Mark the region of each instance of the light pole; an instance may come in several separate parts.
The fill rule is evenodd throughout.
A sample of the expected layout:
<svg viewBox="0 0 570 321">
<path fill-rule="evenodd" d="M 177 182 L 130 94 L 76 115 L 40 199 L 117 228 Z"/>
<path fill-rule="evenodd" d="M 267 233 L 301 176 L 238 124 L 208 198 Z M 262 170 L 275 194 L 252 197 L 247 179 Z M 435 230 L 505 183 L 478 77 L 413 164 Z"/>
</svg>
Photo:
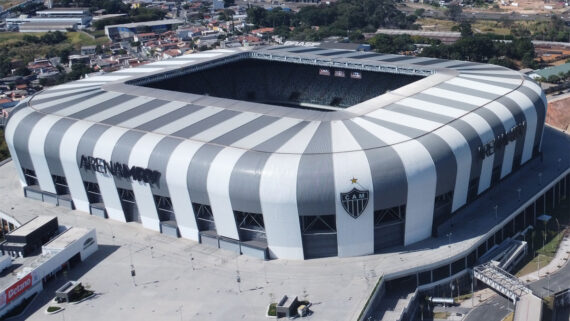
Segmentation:
<svg viewBox="0 0 570 321">
<path fill-rule="evenodd" d="M 494 208 L 496 222 L 498 219 L 498 205 L 495 205 Z"/>
<path fill-rule="evenodd" d="M 518 196 L 518 201 L 522 200 L 521 199 L 521 194 L 522 188 L 520 187 L 517 188 Z"/>
<path fill-rule="evenodd" d="M 542 172 L 539 172 L 538 175 L 539 182 L 539 186 L 543 185 L 542 184 Z"/>
</svg>

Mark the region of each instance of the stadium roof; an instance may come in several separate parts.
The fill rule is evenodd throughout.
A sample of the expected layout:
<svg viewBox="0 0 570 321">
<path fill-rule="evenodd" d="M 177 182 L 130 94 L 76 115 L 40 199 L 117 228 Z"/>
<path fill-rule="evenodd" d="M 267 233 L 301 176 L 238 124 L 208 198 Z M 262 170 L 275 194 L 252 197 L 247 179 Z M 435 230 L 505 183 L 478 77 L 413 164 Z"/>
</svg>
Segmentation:
<svg viewBox="0 0 570 321">
<path fill-rule="evenodd" d="M 280 120 L 267 127 L 272 128 L 271 135 L 282 133 L 292 128 L 305 134 L 302 140 L 308 141 L 322 135 L 330 135 L 330 129 L 316 130 L 330 121 L 351 121 L 367 127 L 369 121 L 390 129 L 381 135 L 381 139 L 363 136 L 359 143 L 347 143 L 337 147 L 334 152 L 359 150 L 397 144 L 421 137 L 429 133 L 444 129 L 458 119 L 471 123 L 480 121 L 473 111 L 483 107 L 493 108 L 501 97 L 513 94 L 522 87 L 540 94 L 540 89 L 526 76 L 501 66 L 430 58 L 359 52 L 312 47 L 279 46 L 252 50 L 244 49 L 219 49 L 156 62 L 139 67 L 88 78 L 53 88 L 34 96 L 29 103 L 33 109 L 61 117 L 150 132 L 163 135 L 252 150 L 267 151 L 265 145 L 256 146 L 248 139 L 235 141 L 214 140 L 216 131 L 222 128 L 226 132 L 239 129 L 246 124 L 268 118 Z M 174 77 L 185 71 L 200 68 L 205 64 L 248 58 L 294 62 L 358 70 L 372 70 L 404 74 L 429 76 L 405 86 L 345 109 L 329 112 L 293 108 L 143 87 L 138 84 Z M 303 151 L 293 147 L 283 152 L 306 153 L 332 152 L 331 145 Z M 258 128 L 252 125 L 251 134 Z"/>
</svg>

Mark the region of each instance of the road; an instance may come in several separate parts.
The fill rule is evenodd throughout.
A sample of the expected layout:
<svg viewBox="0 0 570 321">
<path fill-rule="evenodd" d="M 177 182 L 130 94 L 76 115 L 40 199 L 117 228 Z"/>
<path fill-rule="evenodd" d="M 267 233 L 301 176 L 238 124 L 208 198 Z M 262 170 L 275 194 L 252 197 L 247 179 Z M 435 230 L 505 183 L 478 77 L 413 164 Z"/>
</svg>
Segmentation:
<svg viewBox="0 0 570 321">
<path fill-rule="evenodd" d="M 509 300 L 500 295 L 496 295 L 485 303 L 473 309 L 466 317 L 463 321 L 476 321 L 480 320 L 493 321 L 500 321 L 513 309 L 512 304 L 509 305 Z M 549 277 L 533 282 L 528 285 L 534 293 L 536 295 L 542 298 L 559 291 L 570 287 L 570 264 L 567 264 L 557 272 Z"/>
<path fill-rule="evenodd" d="M 497 295 L 487 300 L 484 304 L 480 305 L 475 308 L 465 317 L 464 321 L 481 321 L 479 320 L 493 321 L 495 320 L 500 321 L 509 313 L 513 310 L 513 306 L 507 298 Z"/>
</svg>

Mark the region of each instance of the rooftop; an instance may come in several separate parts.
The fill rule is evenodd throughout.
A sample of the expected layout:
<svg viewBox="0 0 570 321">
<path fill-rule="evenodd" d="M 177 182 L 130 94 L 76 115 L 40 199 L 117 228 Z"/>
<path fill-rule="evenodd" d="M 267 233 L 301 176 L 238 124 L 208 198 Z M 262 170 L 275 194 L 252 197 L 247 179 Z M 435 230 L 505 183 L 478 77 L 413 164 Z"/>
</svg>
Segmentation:
<svg viewBox="0 0 570 321">
<path fill-rule="evenodd" d="M 65 248 L 82 237 L 90 231 L 90 229 L 83 228 L 79 227 L 71 227 L 60 234 L 55 238 L 49 242 L 42 247 L 49 250 L 61 250 Z"/>
<path fill-rule="evenodd" d="M 26 223 L 10 233 L 10 235 L 15 236 L 26 236 L 42 226 L 50 222 L 55 219 L 57 218 L 53 216 L 37 216 L 37 217 Z"/>
<path fill-rule="evenodd" d="M 166 20 L 160 20 L 143 22 L 112 25 L 105 26 L 106 29 L 113 28 L 121 27 L 128 28 L 134 28 L 144 26 L 158 26 L 162 25 L 179 24 L 183 24 L 184 22 L 183 20 L 173 19 L 170 19 Z"/>
</svg>

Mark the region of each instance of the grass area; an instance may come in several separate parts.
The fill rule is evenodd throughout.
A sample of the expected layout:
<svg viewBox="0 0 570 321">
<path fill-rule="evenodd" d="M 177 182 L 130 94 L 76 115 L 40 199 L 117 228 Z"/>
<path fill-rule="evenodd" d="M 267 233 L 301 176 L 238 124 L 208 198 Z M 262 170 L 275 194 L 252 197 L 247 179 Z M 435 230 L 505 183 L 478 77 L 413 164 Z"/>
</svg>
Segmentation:
<svg viewBox="0 0 570 321">
<path fill-rule="evenodd" d="M 80 32 L 68 32 L 67 34 L 68 42 L 71 43 L 74 47 L 78 47 L 92 45 L 101 45 L 106 44 L 110 42 L 108 38 L 104 34 L 103 30 L 103 36 L 95 36 L 94 34 L 92 38 L 88 33 Z"/>
<path fill-rule="evenodd" d="M 514 317 L 514 312 L 510 312 L 509 314 L 502 319 L 502 321 L 513 321 Z"/>
<path fill-rule="evenodd" d="M 0 161 L 4 160 L 10 157 L 10 154 L 5 140 L 4 133 L 4 129 L 2 128 L 0 128 Z"/>
<path fill-rule="evenodd" d="M 564 236 L 565 232 L 564 226 L 567 226 L 570 222 L 570 199 L 568 198 L 563 201 L 549 214 L 553 217 L 548 224 L 546 228 L 547 230 L 546 241 L 544 247 L 542 247 L 544 235 L 543 234 L 544 226 L 540 223 L 536 225 L 536 230 L 527 236 L 527 240 L 529 248 L 528 254 L 519 266 L 520 268 L 516 274 L 516 276 L 522 276 L 537 271 L 540 259 L 540 267 L 544 267 L 552 260 L 555 255 L 559 245 Z M 561 233 L 558 233 L 558 224 L 560 224 Z"/>
<path fill-rule="evenodd" d="M 432 18 L 419 18 L 416 22 L 416 23 L 421 25 L 422 26 L 422 30 L 427 31 L 451 31 L 452 27 L 453 27 L 459 24 L 449 20 L 444 20 Z"/>
<path fill-rule="evenodd" d="M 7 9 L 23 2 L 25 1 L 23 0 L 0 0 L 0 6 L 4 7 L 3 8 L 3 9 Z"/>
<path fill-rule="evenodd" d="M 468 293 L 454 298 L 454 301 L 457 303 L 461 303 L 463 301 L 470 299 L 473 295 L 472 293 Z"/>
<path fill-rule="evenodd" d="M 93 34 L 94 38 L 89 36 L 89 34 L 82 32 L 66 32 L 67 39 L 66 43 L 71 44 L 74 48 L 78 49 L 82 46 L 93 45 L 100 45 L 110 43 L 109 39 L 105 35 L 103 30 L 102 34 L 98 33 Z M 27 33 L 12 32 L 2 32 L 0 35 L 0 45 L 14 45 L 23 40 L 23 38 L 26 34 Z M 27 34 L 32 35 L 40 37 L 46 33 L 28 33 Z M 48 47 L 45 44 L 44 47 Z"/>
<path fill-rule="evenodd" d="M 560 234 L 556 235 L 543 247 L 536 250 L 537 254 L 521 268 L 516 274 L 516 276 L 521 276 L 537 271 L 538 267 L 543 267 L 550 263 L 554 257 L 556 253 L 558 246 L 563 238 L 564 232 L 563 230 Z M 542 235 L 537 233 L 538 239 L 535 236 L 535 245 L 537 241 L 540 245 L 542 241 Z M 533 256 L 530 250 L 529 255 Z"/>
<path fill-rule="evenodd" d="M 0 32 L 0 44 L 4 45 L 17 42 L 23 39 L 25 33 L 13 32 Z M 37 35 L 40 36 L 44 34 L 42 33 L 36 33 L 33 35 Z"/>
<path fill-rule="evenodd" d="M 497 21 L 490 21 L 480 20 L 472 23 L 472 28 L 475 32 L 486 33 L 491 33 L 499 35 L 510 35 L 511 32 L 510 27 L 506 26 L 501 22 Z"/>
<path fill-rule="evenodd" d="M 276 316 L 276 307 L 277 303 L 271 303 L 268 308 L 267 315 L 270 316 Z"/>
<path fill-rule="evenodd" d="M 433 315 L 433 319 L 447 319 L 450 315 L 450 313 L 448 312 L 434 312 Z"/>
<path fill-rule="evenodd" d="M 47 308 L 47 312 L 50 313 L 52 313 L 60 310 L 63 308 L 56 306 L 50 306 Z"/>
</svg>

